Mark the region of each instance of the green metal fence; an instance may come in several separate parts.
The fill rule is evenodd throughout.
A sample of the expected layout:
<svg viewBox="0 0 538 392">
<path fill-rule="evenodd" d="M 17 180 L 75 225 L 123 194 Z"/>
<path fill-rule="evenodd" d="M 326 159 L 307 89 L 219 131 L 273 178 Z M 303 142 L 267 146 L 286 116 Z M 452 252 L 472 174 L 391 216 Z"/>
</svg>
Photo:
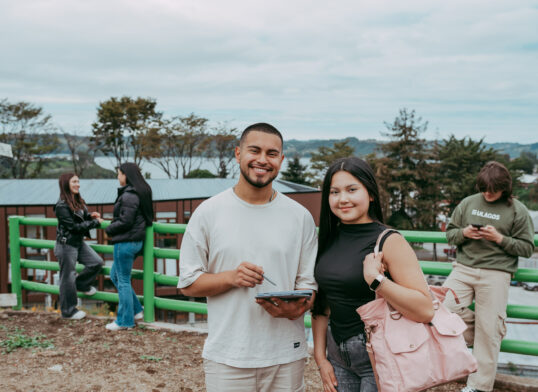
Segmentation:
<svg viewBox="0 0 538 392">
<path fill-rule="evenodd" d="M 143 255 L 143 270 L 132 270 L 132 278 L 143 280 L 143 294 L 140 298 L 144 307 L 144 321 L 149 322 L 155 321 L 154 308 L 174 311 L 207 314 L 207 304 L 188 301 L 155 297 L 155 283 L 177 287 L 178 277 L 161 274 L 154 271 L 154 262 L 155 258 L 179 259 L 180 253 L 179 249 L 159 248 L 154 246 L 154 234 L 181 234 L 185 232 L 186 224 L 170 224 L 154 222 L 152 226 L 147 228 Z M 9 221 L 9 227 L 12 291 L 17 297 L 17 305 L 14 309 L 22 309 L 22 289 L 53 294 L 59 294 L 59 286 L 22 280 L 21 275 L 21 268 L 58 271 L 59 267 L 58 262 L 51 262 L 20 259 L 20 247 L 27 247 L 53 249 L 56 241 L 24 238 L 20 238 L 20 225 L 57 226 L 57 219 L 49 218 L 30 218 L 19 216 L 10 216 Z M 501 345 L 501 351 L 522 354 L 538 356 L 538 342 L 532 342 L 504 339 Z M 411 231 L 400 231 L 409 242 L 424 243 L 447 243 L 445 233 L 439 232 Z M 531 320 L 538 320 L 538 306 L 509 305 L 507 307 L 507 317 Z M 420 261 L 422 269 L 425 274 L 448 276 L 452 268 L 451 263 L 445 263 L 426 261 Z M 514 279 L 523 282 L 538 282 L 538 269 L 519 269 L 516 273 Z M 99 292 L 90 298 L 109 302 L 118 302 L 118 294 L 109 292 Z M 89 245 L 99 253 L 113 254 L 113 246 L 98 244 Z M 305 316 L 305 326 L 310 327 L 311 322 L 310 316 Z M 104 267 L 101 274 L 110 275 L 110 267 Z M 104 221 L 100 228 L 105 228 L 110 222 Z M 535 246 L 538 246 L 538 234 L 534 239 Z M 81 293 L 77 293 L 80 298 L 89 298 Z M 77 271 L 81 271 L 83 266 L 77 264 Z"/>
</svg>

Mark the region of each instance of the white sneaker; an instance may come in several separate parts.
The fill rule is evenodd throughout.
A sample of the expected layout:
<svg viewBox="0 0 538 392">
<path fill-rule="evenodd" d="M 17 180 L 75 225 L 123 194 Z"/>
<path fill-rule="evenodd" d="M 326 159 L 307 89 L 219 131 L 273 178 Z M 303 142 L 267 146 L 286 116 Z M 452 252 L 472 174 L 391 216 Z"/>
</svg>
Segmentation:
<svg viewBox="0 0 538 392">
<path fill-rule="evenodd" d="M 97 293 L 97 289 L 93 286 L 90 286 L 90 289 L 87 291 L 83 292 L 84 294 L 88 296 L 92 296 Z"/>
<path fill-rule="evenodd" d="M 121 330 L 128 329 L 128 327 L 124 327 L 117 325 L 115 321 L 111 322 L 112 323 L 107 324 L 105 328 L 108 330 L 113 331 L 117 331 Z"/>
<path fill-rule="evenodd" d="M 144 314 L 143 309 L 142 311 L 134 315 L 134 319 L 137 320 L 143 320 L 144 316 Z"/>
<path fill-rule="evenodd" d="M 76 313 L 69 317 L 66 317 L 66 319 L 71 319 L 75 320 L 84 319 L 82 318 L 86 317 L 86 313 L 84 311 L 78 310 Z"/>
</svg>

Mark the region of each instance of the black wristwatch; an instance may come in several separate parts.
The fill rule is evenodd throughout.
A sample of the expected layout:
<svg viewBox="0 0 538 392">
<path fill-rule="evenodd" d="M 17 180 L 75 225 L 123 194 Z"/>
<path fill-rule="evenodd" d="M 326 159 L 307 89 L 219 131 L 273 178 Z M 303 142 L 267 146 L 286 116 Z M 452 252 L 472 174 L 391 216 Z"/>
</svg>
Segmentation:
<svg viewBox="0 0 538 392">
<path fill-rule="evenodd" d="M 376 277 L 369 286 L 370 290 L 375 291 L 379 288 L 381 284 L 386 277 L 382 274 L 378 274 Z"/>
</svg>

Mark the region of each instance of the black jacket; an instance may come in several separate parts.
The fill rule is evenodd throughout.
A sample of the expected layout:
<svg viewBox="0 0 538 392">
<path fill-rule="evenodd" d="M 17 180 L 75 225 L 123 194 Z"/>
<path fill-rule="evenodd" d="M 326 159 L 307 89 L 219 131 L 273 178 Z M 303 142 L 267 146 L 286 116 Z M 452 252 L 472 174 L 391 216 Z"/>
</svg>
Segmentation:
<svg viewBox="0 0 538 392">
<path fill-rule="evenodd" d="M 60 199 L 57 203 L 54 208 L 55 213 L 58 220 L 57 233 L 57 242 L 77 247 L 81 246 L 83 241 L 84 237 L 89 237 L 89 230 L 99 227 L 100 223 L 97 219 L 93 219 L 86 208 L 78 211 L 72 211 L 66 202 Z"/>
<path fill-rule="evenodd" d="M 121 242 L 140 241 L 144 241 L 145 237 L 146 222 L 140 209 L 140 201 L 139 197 L 132 186 L 127 185 L 118 189 L 118 195 L 114 205 L 113 216 L 112 223 L 105 229 L 109 238 L 109 242 L 113 244 Z"/>
</svg>

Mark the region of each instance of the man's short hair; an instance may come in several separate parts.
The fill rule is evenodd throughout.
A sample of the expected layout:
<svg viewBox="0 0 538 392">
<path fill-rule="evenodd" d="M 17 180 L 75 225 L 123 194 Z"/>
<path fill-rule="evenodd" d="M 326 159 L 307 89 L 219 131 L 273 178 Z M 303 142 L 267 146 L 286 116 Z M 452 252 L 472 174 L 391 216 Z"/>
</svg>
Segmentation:
<svg viewBox="0 0 538 392">
<path fill-rule="evenodd" d="M 240 144 L 241 146 L 246 137 L 250 132 L 255 131 L 262 132 L 275 135 L 279 137 L 281 141 L 282 147 L 283 149 L 283 138 L 281 133 L 273 126 L 267 123 L 256 123 L 249 126 L 242 132 L 240 139 Z"/>
<path fill-rule="evenodd" d="M 512 177 L 508 169 L 502 164 L 496 161 L 491 161 L 486 163 L 479 173 L 477 177 L 476 187 L 479 192 L 489 192 L 493 193 L 501 191 L 502 192 L 501 199 L 506 201 L 511 205 L 512 193 Z"/>
</svg>

